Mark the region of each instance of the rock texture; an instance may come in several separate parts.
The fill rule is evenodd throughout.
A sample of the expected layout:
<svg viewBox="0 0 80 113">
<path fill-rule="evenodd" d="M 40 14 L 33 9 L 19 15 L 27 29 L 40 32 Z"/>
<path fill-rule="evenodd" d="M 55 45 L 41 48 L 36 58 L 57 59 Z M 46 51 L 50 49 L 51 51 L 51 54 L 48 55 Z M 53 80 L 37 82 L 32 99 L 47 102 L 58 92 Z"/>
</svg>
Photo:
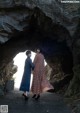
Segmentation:
<svg viewBox="0 0 80 113">
<path fill-rule="evenodd" d="M 73 35 L 75 31 L 78 24 L 78 21 L 80 17 L 79 12 L 80 8 L 79 4 L 62 4 L 60 0 L 59 1 L 57 0 L 45 0 L 47 1 L 43 0 L 4 0 L 6 1 L 0 0 L 0 33 L 1 31 L 0 36 L 0 41 L 3 43 L 8 40 L 8 36 L 13 32 L 13 30 L 23 31 L 23 28 L 28 25 L 24 24 L 26 23 L 22 23 L 20 22 L 24 22 L 25 18 L 29 16 L 29 13 L 28 15 L 25 8 L 27 7 L 31 9 L 35 8 L 36 7 L 40 8 L 46 15 L 46 16 L 50 17 L 53 21 L 53 23 L 57 23 L 64 26 L 69 31 L 71 35 Z M 22 7 L 22 8 L 20 7 L 21 5 Z"/>
</svg>

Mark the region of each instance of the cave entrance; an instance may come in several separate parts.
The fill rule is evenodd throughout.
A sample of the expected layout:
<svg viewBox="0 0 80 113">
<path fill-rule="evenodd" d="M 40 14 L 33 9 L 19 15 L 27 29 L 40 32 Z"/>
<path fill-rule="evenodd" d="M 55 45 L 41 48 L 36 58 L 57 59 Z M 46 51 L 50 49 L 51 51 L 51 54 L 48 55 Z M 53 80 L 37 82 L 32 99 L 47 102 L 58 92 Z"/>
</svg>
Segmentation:
<svg viewBox="0 0 80 113">
<path fill-rule="evenodd" d="M 72 75 L 71 74 L 73 73 L 72 69 L 73 65 L 73 61 L 72 54 L 69 47 L 67 45 L 66 41 L 59 42 L 59 41 L 51 39 L 50 37 L 45 37 L 47 38 L 43 38 L 37 41 L 40 41 L 38 42 L 38 46 L 37 45 L 36 48 L 37 50 L 37 46 L 38 47 L 40 47 L 45 58 L 45 60 L 47 61 L 46 72 L 46 76 L 55 87 L 58 88 L 63 87 L 66 83 L 70 83 L 69 82 L 72 77 Z M 18 90 L 20 86 L 21 81 L 24 69 L 24 65 L 26 57 L 25 52 L 20 52 L 14 57 L 13 61 L 14 59 L 14 63 L 16 66 L 17 64 L 18 70 L 14 75 L 14 77 L 13 75 L 15 81 L 14 88 Z M 32 61 L 33 61 L 35 54 L 32 50 L 32 58 L 31 56 Z M 65 79 L 64 81 L 64 78 L 67 76 L 65 75 L 70 75 L 71 77 L 69 79 Z M 55 84 L 55 83 L 59 84 L 58 86 L 56 85 Z M 32 81 L 32 77 L 31 75 L 31 79 Z M 45 66 L 46 64 L 46 63 L 45 61 Z M 59 80 L 60 82 L 60 83 L 58 82 Z M 62 80 L 63 79 L 63 82 Z"/>
<path fill-rule="evenodd" d="M 33 31 L 29 31 L 27 35 L 27 32 L 23 31 L 24 32 L 20 32 L 11 39 L 6 43 L 3 49 L 4 49 L 4 59 L 6 58 L 5 62 L 6 61 L 8 61 L 8 62 L 14 58 L 18 53 L 23 52 L 26 50 L 30 50 L 33 51 L 39 47 L 40 49 L 41 47 L 41 49 L 46 61 L 50 67 L 47 72 L 48 73 L 50 69 L 50 71 L 49 75 L 50 81 L 53 85 L 55 85 L 55 88 L 60 89 L 58 88 L 62 88 L 65 84 L 69 83 L 72 78 L 73 69 L 72 71 L 73 65 L 73 58 L 72 54 L 71 49 L 68 44 L 65 38 L 64 39 L 60 38 L 63 37 L 63 33 L 62 35 L 61 33 L 62 36 L 60 37 L 59 36 L 55 34 L 51 34 L 46 36 L 44 30 L 43 32 L 38 29 L 36 30 L 38 31 L 31 32 Z M 70 75 L 72 76 L 70 76 L 66 79 L 65 80 L 66 75 Z M 20 82 L 19 80 L 19 84 L 18 87 L 19 89 Z M 55 84 L 53 83 L 56 83 L 56 85 Z M 51 70 L 52 68 L 52 72 Z"/>
<path fill-rule="evenodd" d="M 61 78 L 57 81 L 61 80 L 62 80 L 62 77 L 64 78 L 67 74 L 72 74 L 73 72 L 72 67 L 73 69 L 73 59 L 71 47 L 71 37 L 69 32 L 64 26 L 59 23 L 55 23 L 40 10 L 35 8 L 33 12 L 27 17 L 23 20 L 22 25 L 23 23 L 24 29 L 21 31 L 15 30 L 12 30 L 13 32 L 9 38 L 10 39 L 1 46 L 1 50 L 4 50 L 2 51 L 1 52 L 1 65 L 3 68 L 3 64 L 5 65 L 11 61 L 12 61 L 15 56 L 20 52 L 22 52 L 26 50 L 30 50 L 33 51 L 39 47 L 41 48 L 46 61 L 47 61 L 48 65 L 51 67 L 52 71 L 50 75 L 50 79 L 53 84 L 54 80 L 54 76 L 56 80 L 56 82 L 59 74 L 60 73 Z M 63 82 L 61 81 L 61 87 L 65 85 L 67 80 L 63 80 Z M 68 79 L 68 83 L 69 83 L 71 79 Z M 59 87 L 60 85 L 56 86 Z M 26 26 L 24 26 L 25 23 Z M 50 70 L 49 68 L 48 70 Z M 5 61 L 5 64 L 4 63 Z"/>
<path fill-rule="evenodd" d="M 14 61 L 14 65 L 18 66 L 17 67 L 17 72 L 13 75 L 14 83 L 14 89 L 19 90 L 19 89 L 21 82 L 24 70 L 25 61 L 27 57 L 25 53 L 27 52 L 25 51 L 26 52 L 21 52 L 16 55 L 13 60 Z M 31 51 L 31 57 L 33 63 L 34 58 L 36 54 L 36 53 Z M 31 88 L 33 76 L 33 74 L 31 74 L 31 78 L 30 87 Z M 47 64 L 45 60 L 45 62 L 45 67 Z"/>
</svg>

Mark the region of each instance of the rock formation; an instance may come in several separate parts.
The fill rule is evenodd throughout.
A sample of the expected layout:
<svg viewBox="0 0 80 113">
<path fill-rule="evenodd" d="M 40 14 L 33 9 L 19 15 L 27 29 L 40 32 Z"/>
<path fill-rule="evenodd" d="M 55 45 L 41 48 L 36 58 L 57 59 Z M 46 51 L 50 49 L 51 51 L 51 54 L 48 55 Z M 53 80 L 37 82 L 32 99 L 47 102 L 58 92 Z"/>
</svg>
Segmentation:
<svg viewBox="0 0 80 113">
<path fill-rule="evenodd" d="M 61 88 L 66 84 L 71 85 L 67 88 L 70 92 L 69 94 L 67 93 L 65 94 L 70 95 L 74 93 L 72 92 L 76 92 L 74 94 L 78 93 L 80 91 L 79 84 L 80 82 L 77 83 L 75 81 L 78 77 L 79 82 L 80 80 L 80 78 L 76 71 L 80 69 L 76 67 L 78 66 L 79 68 L 80 62 L 79 58 L 80 54 L 80 44 L 79 46 L 80 38 L 79 40 L 80 34 L 80 4 L 64 4 L 59 0 L 4 0 L 6 1 L 0 0 L 0 54 L 0 71 L 2 71 L 4 67 L 5 69 L 7 65 L 7 64 L 11 62 L 16 54 L 22 51 L 29 49 L 33 51 L 36 49 L 34 48 L 40 47 L 42 50 L 46 60 L 48 64 L 52 69 L 51 78 L 55 78 L 53 76 L 55 75 L 54 68 L 56 65 L 59 66 L 59 71 L 57 66 L 56 71 L 58 69 L 57 75 L 59 74 L 61 78 L 60 82 L 56 84 L 55 83 L 55 88 L 59 87 L 61 83 Z M 77 89 L 73 87 L 75 87 L 75 85 L 77 85 Z M 72 83 L 70 83 L 71 78 L 72 79 Z M 76 79 L 76 75 L 77 73 L 77 78 Z M 73 77 L 73 73 L 74 71 L 74 75 Z M 61 72 L 62 74 L 62 78 L 61 76 Z M 64 81 L 68 80 L 67 81 L 67 82 Z M 68 75 L 70 76 L 65 76 Z"/>
</svg>

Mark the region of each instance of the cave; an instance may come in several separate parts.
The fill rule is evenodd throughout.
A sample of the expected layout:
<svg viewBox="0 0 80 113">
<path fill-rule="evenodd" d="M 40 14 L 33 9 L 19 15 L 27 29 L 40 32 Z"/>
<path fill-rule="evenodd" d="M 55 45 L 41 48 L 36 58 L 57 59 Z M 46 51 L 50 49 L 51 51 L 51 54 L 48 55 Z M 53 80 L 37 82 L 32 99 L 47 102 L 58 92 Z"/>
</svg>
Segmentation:
<svg viewBox="0 0 80 113">
<path fill-rule="evenodd" d="M 64 3 L 60 0 L 0 0 L 0 103 L 2 104 L 2 108 L 6 106 L 3 105 L 9 105 L 9 111 L 13 112 L 17 112 L 19 109 L 19 112 L 24 112 L 24 111 L 28 112 L 28 110 L 32 112 L 37 110 L 43 112 L 63 112 L 69 112 L 66 108 L 62 101 L 66 101 L 69 107 L 71 107 L 72 112 L 77 113 L 80 111 L 80 4 L 78 3 L 69 3 Z M 37 103 L 33 101 L 32 100 L 27 103 L 23 104 L 23 99 L 21 100 L 22 96 L 20 91 L 15 92 L 13 75 L 17 72 L 18 68 L 14 63 L 14 58 L 17 54 L 21 52 L 25 52 L 26 50 L 30 50 L 34 53 L 36 48 L 40 48 L 42 53 L 44 56 L 47 63 L 45 67 L 45 74 L 50 83 L 54 86 L 54 91 L 51 91 L 47 92 L 41 96 L 41 100 Z M 39 109 L 37 109 L 33 106 L 35 106 L 36 104 Z M 28 104 L 27 108 L 29 107 L 31 109 L 25 109 Z M 80 2 L 78 1 L 72 1 L 75 2 Z M 68 1 L 63 1 L 63 2 L 67 2 Z M 57 98 L 60 96 L 60 99 Z M 20 61 L 22 60 L 21 58 Z M 0 107 L 1 109 L 1 104 Z"/>
<path fill-rule="evenodd" d="M 59 24 L 61 23 L 54 23 L 51 18 L 50 18 L 43 13 L 40 9 L 36 7 L 32 10 L 30 10 L 26 8 L 27 14 L 27 15 L 24 20 L 19 23 L 23 26 L 24 26 L 23 30 L 20 31 L 12 28 L 10 25 L 6 24 L 12 31 L 13 32 L 8 35 L 8 40 L 3 43 L 0 44 L 0 53 L 1 51 L 0 60 L 0 68 L 2 76 L 0 76 L 3 81 L 6 81 L 3 79 L 7 76 L 6 71 L 1 71 L 4 70 L 5 70 L 8 64 L 13 61 L 13 59 L 19 52 L 23 52 L 27 50 L 30 50 L 35 52 L 35 49 L 40 48 L 43 54 L 48 65 L 51 67 L 52 71 L 50 77 L 50 81 L 53 86 L 54 86 L 55 90 L 55 91 L 59 90 L 64 87 L 64 86 L 69 85 L 71 78 L 72 80 L 73 74 L 73 55 L 71 45 L 71 36 L 68 30 L 62 25 Z M 7 9 L 9 14 L 11 11 Z M 5 32 L 4 30 L 3 32 Z"/>
</svg>

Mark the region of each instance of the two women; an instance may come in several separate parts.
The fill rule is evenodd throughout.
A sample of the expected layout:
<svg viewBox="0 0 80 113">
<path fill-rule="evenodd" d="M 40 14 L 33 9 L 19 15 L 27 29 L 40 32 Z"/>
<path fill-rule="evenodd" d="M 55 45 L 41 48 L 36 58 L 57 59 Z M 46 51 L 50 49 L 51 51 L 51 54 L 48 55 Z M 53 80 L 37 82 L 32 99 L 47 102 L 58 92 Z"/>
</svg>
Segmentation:
<svg viewBox="0 0 80 113">
<path fill-rule="evenodd" d="M 27 53 L 26 53 L 28 57 L 27 59 L 26 59 L 24 72 L 20 88 L 20 90 L 24 91 L 23 95 L 25 98 L 25 99 L 29 98 L 27 96 L 27 91 L 29 91 L 30 83 L 31 69 L 35 69 L 33 71 L 33 78 L 31 90 L 33 94 L 33 97 L 31 97 L 36 99 L 34 100 L 38 100 L 40 98 L 40 94 L 43 92 L 47 91 L 51 89 L 53 89 L 53 88 L 47 79 L 46 80 L 45 72 L 44 57 L 42 53 L 41 54 L 40 49 L 37 49 L 37 53 L 34 59 L 34 60 L 33 64 L 30 58 L 31 54 L 30 50 L 29 52 L 28 50 Z"/>
</svg>

